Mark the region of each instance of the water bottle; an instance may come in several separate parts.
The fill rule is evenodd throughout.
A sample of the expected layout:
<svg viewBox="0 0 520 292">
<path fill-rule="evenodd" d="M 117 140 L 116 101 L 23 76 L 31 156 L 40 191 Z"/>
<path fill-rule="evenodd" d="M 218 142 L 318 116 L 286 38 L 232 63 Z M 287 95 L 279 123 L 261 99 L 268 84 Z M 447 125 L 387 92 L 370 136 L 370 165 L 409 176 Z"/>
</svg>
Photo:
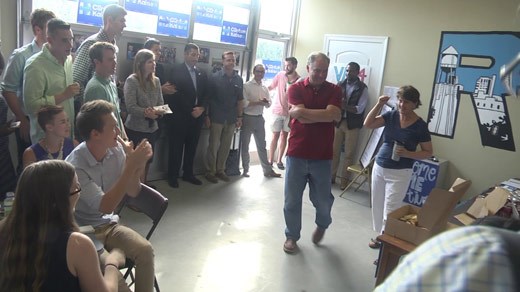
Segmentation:
<svg viewBox="0 0 520 292">
<path fill-rule="evenodd" d="M 397 154 L 397 150 L 403 147 L 403 143 L 402 143 L 398 141 L 394 141 L 393 149 L 391 159 L 395 161 L 400 161 L 400 156 Z"/>
<path fill-rule="evenodd" d="M 6 197 L 4 200 L 4 215 L 6 218 L 9 214 L 11 212 L 14 201 L 14 193 L 12 192 L 8 192 L 7 194 L 6 192 Z"/>
</svg>

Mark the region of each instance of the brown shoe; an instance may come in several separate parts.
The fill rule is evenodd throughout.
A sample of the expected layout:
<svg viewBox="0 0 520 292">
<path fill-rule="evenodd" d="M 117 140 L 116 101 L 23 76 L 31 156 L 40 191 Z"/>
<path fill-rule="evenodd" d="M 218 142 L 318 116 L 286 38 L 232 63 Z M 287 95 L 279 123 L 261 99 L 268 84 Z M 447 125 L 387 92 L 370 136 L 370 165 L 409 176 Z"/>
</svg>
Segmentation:
<svg viewBox="0 0 520 292">
<path fill-rule="evenodd" d="M 319 244 L 320 242 L 323 238 L 325 231 L 326 230 L 318 227 L 317 227 L 313 233 L 312 238 L 312 242 L 315 244 Z"/>
<path fill-rule="evenodd" d="M 277 177 L 277 178 L 281 177 L 281 174 L 277 173 L 273 171 L 269 172 L 264 174 L 265 177 Z"/>
<path fill-rule="evenodd" d="M 226 174 L 222 173 L 218 173 L 217 172 L 216 177 L 223 181 L 228 182 L 230 181 L 230 179 Z"/>
<path fill-rule="evenodd" d="M 215 183 L 218 183 L 218 180 L 216 176 L 212 174 L 208 173 L 205 176 L 205 177 L 209 182 L 217 184 Z"/>
<path fill-rule="evenodd" d="M 293 239 L 287 238 L 283 246 L 284 253 L 285 252 L 289 254 L 293 254 L 297 253 L 299 249 L 297 244 L 295 240 Z"/>
</svg>

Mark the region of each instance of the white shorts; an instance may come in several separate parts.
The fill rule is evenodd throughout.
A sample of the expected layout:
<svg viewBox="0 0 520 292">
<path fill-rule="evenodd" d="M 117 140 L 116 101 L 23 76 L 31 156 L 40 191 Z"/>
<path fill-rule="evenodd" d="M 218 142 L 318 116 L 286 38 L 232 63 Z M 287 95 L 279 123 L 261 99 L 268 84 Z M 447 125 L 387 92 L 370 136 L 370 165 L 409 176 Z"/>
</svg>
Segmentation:
<svg viewBox="0 0 520 292">
<path fill-rule="evenodd" d="M 289 122 L 290 120 L 290 116 L 286 116 L 278 115 L 274 114 L 273 116 L 274 120 L 271 126 L 271 131 L 274 132 L 280 132 L 282 131 L 286 132 L 290 132 Z"/>
</svg>

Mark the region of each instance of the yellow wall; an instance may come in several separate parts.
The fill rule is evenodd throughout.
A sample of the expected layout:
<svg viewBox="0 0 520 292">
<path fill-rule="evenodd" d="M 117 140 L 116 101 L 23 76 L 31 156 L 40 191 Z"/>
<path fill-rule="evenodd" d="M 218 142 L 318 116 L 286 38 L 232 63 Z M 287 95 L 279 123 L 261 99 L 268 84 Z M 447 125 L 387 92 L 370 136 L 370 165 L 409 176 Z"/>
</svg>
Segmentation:
<svg viewBox="0 0 520 292">
<path fill-rule="evenodd" d="M 431 95 L 441 31 L 520 31 L 520 16 L 517 11 L 520 4 L 520 0 L 438 0 L 434 1 L 418 0 L 394 0 L 390 1 L 378 0 L 301 0 L 301 12 L 298 24 L 295 46 L 295 54 L 302 65 L 297 70 L 305 75 L 305 59 L 311 51 L 323 50 L 323 42 L 324 34 L 334 34 L 380 36 L 389 36 L 389 43 L 383 80 L 383 85 L 398 86 L 405 84 L 412 84 L 420 90 L 423 106 L 416 111 L 426 120 Z M 513 152 L 482 146 L 473 107 L 469 100 L 461 100 L 454 139 L 432 136 L 435 155 L 450 160 L 445 187 L 457 177 L 473 180 L 473 184 L 467 195 L 473 195 L 496 183 L 512 177 L 520 177 L 520 99 L 508 98 L 507 102 L 517 151 Z M 377 97 L 371 96 L 372 105 Z"/>
</svg>

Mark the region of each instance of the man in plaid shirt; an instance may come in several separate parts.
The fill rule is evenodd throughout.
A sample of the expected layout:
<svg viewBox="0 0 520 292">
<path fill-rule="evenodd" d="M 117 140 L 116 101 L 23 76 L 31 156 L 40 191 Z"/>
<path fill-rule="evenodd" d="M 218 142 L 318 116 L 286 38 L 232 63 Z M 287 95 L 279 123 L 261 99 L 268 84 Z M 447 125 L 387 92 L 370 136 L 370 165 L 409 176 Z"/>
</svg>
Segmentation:
<svg viewBox="0 0 520 292">
<path fill-rule="evenodd" d="M 127 13 L 125 9 L 121 6 L 116 4 L 106 6 L 103 12 L 103 28 L 101 28 L 99 32 L 89 37 L 81 44 L 76 53 L 76 56 L 73 65 L 73 81 L 80 83 L 80 93 L 75 96 L 75 113 L 79 112 L 79 109 L 83 103 L 83 98 L 85 86 L 91 78 L 94 72 L 94 65 L 91 61 L 89 55 L 89 50 L 92 45 L 98 41 L 111 43 L 116 45 L 115 37 L 120 35 L 126 26 L 126 21 L 125 17 Z"/>
</svg>

